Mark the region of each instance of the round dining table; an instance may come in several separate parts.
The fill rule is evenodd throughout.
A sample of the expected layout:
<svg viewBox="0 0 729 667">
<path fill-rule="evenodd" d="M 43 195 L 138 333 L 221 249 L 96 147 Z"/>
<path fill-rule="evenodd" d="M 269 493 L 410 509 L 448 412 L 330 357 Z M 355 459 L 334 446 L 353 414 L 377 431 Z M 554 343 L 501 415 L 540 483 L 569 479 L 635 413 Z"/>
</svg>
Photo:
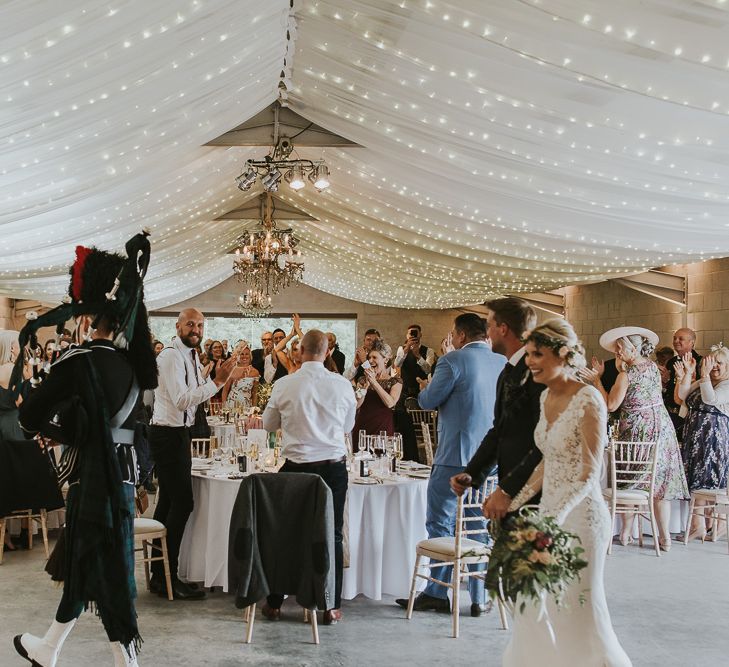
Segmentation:
<svg viewBox="0 0 729 667">
<path fill-rule="evenodd" d="M 345 561 L 342 597 L 350 600 L 361 594 L 376 601 L 384 595 L 407 596 L 414 563 L 416 543 L 427 537 L 425 526 L 427 478 L 399 477 L 368 485 L 351 476 L 344 519 L 348 540 L 348 567 Z M 179 554 L 179 574 L 183 580 L 201 582 L 207 587 L 220 587 L 228 593 L 228 538 L 230 518 L 240 484 L 241 479 L 229 479 L 232 468 L 218 473 L 193 471 L 192 477 L 194 508 L 186 527 Z"/>
</svg>

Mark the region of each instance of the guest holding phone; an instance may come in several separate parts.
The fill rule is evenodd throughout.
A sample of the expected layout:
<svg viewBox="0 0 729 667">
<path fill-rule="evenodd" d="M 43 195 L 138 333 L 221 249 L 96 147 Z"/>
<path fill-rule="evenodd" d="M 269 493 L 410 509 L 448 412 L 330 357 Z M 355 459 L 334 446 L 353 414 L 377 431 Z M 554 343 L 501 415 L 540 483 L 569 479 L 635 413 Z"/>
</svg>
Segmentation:
<svg viewBox="0 0 729 667">
<path fill-rule="evenodd" d="M 403 436 L 404 459 L 418 461 L 419 457 L 416 433 L 408 409 L 420 409 L 417 400 L 420 390 L 419 380 L 427 380 L 434 368 L 436 356 L 434 350 L 423 345 L 421 341 L 422 330 L 419 324 L 412 324 L 407 328 L 405 342 L 398 348 L 394 363 L 395 367 L 399 370 L 403 383 L 401 395 L 395 413 L 395 430 Z"/>
<path fill-rule="evenodd" d="M 405 342 L 398 349 L 394 364 L 400 370 L 403 383 L 403 399 L 412 398 L 417 398 L 420 388 L 418 379 L 425 380 L 431 372 L 435 361 L 435 351 L 421 344 L 422 330 L 419 324 L 411 324 L 407 329 Z"/>
<path fill-rule="evenodd" d="M 369 435 L 378 434 L 384 430 L 391 437 L 394 433 L 393 411 L 400 397 L 402 389 L 402 379 L 398 377 L 391 377 L 387 365 L 392 355 L 390 346 L 380 340 L 376 340 L 372 345 L 366 360 L 361 364 L 364 371 L 363 378 L 358 382 L 357 401 L 357 414 L 352 434 L 354 450 L 358 448 L 359 431 L 363 430 Z"/>
</svg>

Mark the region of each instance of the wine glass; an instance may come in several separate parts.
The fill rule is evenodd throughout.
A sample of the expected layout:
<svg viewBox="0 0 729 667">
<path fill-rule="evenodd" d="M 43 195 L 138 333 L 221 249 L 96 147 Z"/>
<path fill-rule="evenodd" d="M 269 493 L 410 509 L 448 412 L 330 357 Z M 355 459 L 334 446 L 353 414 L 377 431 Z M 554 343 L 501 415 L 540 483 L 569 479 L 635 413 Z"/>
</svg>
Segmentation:
<svg viewBox="0 0 729 667">
<path fill-rule="evenodd" d="M 393 453 L 396 460 L 395 471 L 396 474 L 399 474 L 399 466 L 400 462 L 403 457 L 403 445 L 401 436 L 395 435 L 397 436 L 393 437 L 392 444 Z"/>
<path fill-rule="evenodd" d="M 208 416 L 210 412 L 210 405 L 209 401 L 205 401 L 204 404 L 204 411 L 207 419 Z"/>
<path fill-rule="evenodd" d="M 367 445 L 366 438 L 367 438 L 365 429 L 360 429 L 358 435 L 358 452 L 363 453 Z"/>
</svg>

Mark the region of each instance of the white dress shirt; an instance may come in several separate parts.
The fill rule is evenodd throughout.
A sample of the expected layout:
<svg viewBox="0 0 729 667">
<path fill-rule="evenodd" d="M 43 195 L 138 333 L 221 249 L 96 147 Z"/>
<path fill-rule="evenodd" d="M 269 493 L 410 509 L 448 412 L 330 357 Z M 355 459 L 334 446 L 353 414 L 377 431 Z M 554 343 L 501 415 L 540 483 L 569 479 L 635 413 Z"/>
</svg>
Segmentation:
<svg viewBox="0 0 729 667">
<path fill-rule="evenodd" d="M 273 380 L 276 371 L 276 367 L 274 367 L 271 354 L 267 354 L 264 359 L 264 370 L 263 377 L 265 382 L 270 384 Z"/>
<path fill-rule="evenodd" d="M 197 406 L 217 393 L 218 387 L 213 380 L 204 378 L 202 368 L 193 349 L 185 346 L 177 336 L 170 347 L 163 349 L 157 357 L 159 380 L 158 386 L 155 390 L 152 424 L 171 427 L 192 426 L 195 420 L 195 413 Z"/>
<path fill-rule="evenodd" d="M 306 361 L 296 373 L 282 377 L 274 383 L 272 392 L 263 415 L 264 428 L 268 431 L 282 430 L 282 453 L 285 458 L 296 463 L 304 463 L 338 459 L 347 455 L 344 434 L 352 431 L 355 422 L 356 402 L 351 384 L 339 374 L 328 371 L 321 362 Z"/>
<path fill-rule="evenodd" d="M 416 359 L 417 363 L 425 373 L 430 373 L 435 359 L 435 351 L 431 348 L 426 348 L 426 355 L 424 359 L 419 353 Z M 403 346 L 399 346 L 397 352 L 394 365 L 398 367 L 401 367 L 407 355 L 404 350 Z"/>
<path fill-rule="evenodd" d="M 527 347 L 523 346 L 517 350 L 508 360 L 508 364 L 509 364 L 515 367 L 519 362 L 526 352 L 526 348 Z"/>
</svg>

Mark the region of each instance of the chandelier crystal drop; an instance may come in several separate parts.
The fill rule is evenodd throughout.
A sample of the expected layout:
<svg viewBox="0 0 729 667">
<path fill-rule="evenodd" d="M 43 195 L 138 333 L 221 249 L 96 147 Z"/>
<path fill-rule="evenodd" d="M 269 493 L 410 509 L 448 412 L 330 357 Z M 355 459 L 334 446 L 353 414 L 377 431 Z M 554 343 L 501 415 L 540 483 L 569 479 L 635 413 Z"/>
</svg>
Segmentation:
<svg viewBox="0 0 729 667">
<path fill-rule="evenodd" d="M 267 317 L 271 314 L 272 302 L 271 297 L 253 289 L 248 289 L 245 293 L 241 294 L 238 299 L 238 308 L 242 316 L 255 319 Z"/>
<path fill-rule="evenodd" d="M 279 229 L 273 218 L 273 204 L 271 195 L 267 194 L 265 202 L 262 206 L 261 225 L 256 229 L 245 233 L 238 238 L 233 268 L 234 274 L 240 283 L 247 287 L 247 291 L 239 297 L 241 312 L 245 315 L 242 304 L 254 303 L 259 311 L 264 304 L 270 312 L 271 297 L 286 288 L 300 283 L 303 277 L 304 265 L 298 239 L 294 234 L 292 229 Z"/>
</svg>

